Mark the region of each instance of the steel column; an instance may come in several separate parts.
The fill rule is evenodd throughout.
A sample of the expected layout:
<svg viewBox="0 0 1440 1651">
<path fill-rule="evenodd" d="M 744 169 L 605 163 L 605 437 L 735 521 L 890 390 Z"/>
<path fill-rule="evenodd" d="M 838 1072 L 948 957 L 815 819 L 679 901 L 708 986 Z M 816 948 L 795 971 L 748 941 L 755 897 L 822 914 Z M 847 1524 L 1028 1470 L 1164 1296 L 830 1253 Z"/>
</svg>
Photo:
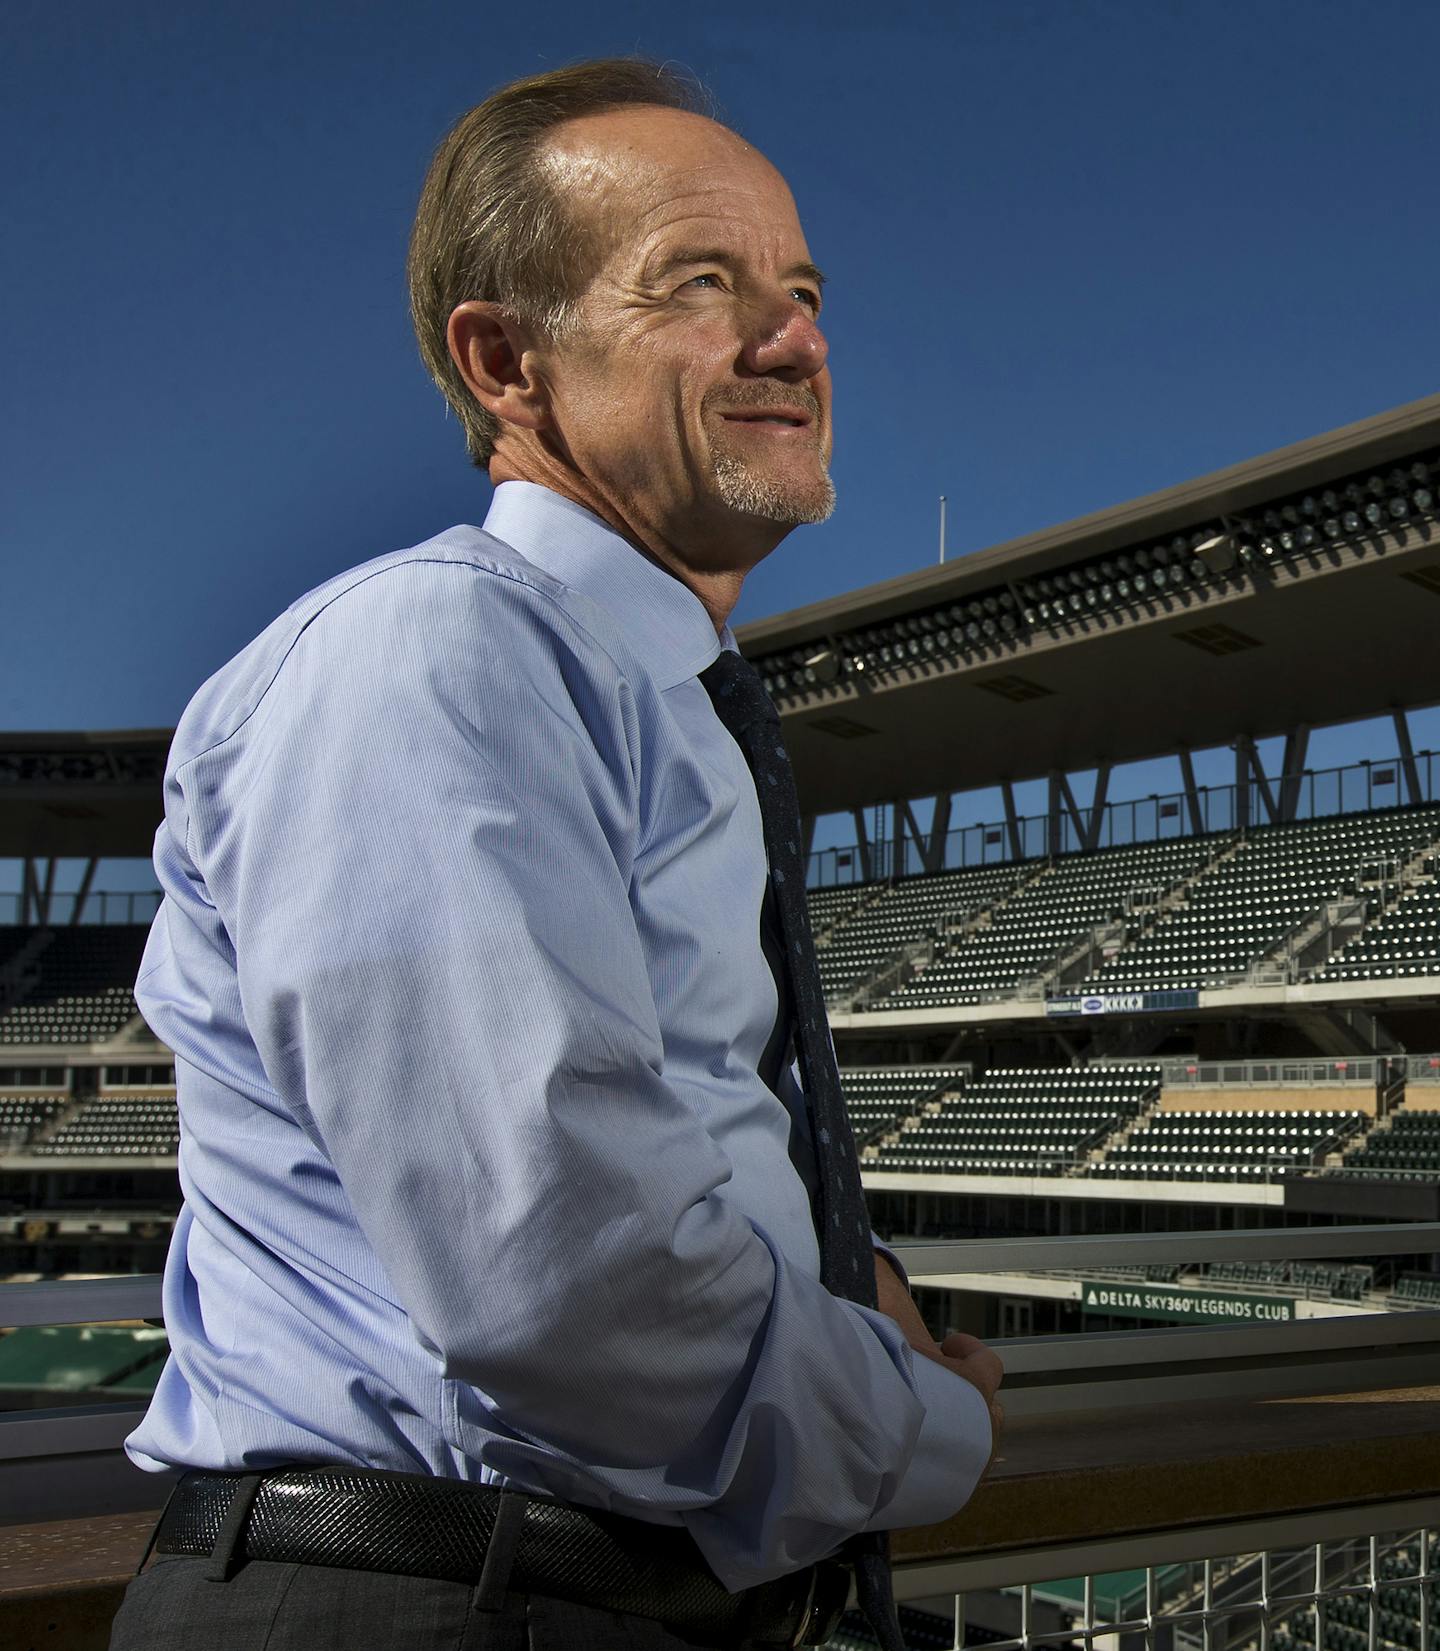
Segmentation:
<svg viewBox="0 0 1440 1651">
<path fill-rule="evenodd" d="M 1279 782 L 1279 823 L 1290 823 L 1296 819 L 1303 780 L 1310 732 L 1310 725 L 1300 725 L 1286 733 L 1282 770 Z"/>
<path fill-rule="evenodd" d="M 1011 858 L 1018 861 L 1024 858 L 1024 846 L 1017 813 L 1012 783 L 1008 779 L 1001 782 L 1001 786 L 1011 853 Z"/>
<path fill-rule="evenodd" d="M 1178 753 L 1187 805 L 1190 812 L 1192 832 L 1197 835 L 1202 834 L 1208 829 L 1208 823 L 1205 818 L 1196 784 L 1191 754 L 1188 749 L 1182 748 Z"/>
<path fill-rule="evenodd" d="M 1094 794 L 1090 807 L 1087 827 L 1082 840 L 1086 851 L 1095 851 L 1099 846 L 1106 806 L 1109 779 L 1111 774 L 1112 764 L 1104 760 L 1097 769 Z"/>
<path fill-rule="evenodd" d="M 1413 750 L 1406 709 L 1397 708 L 1392 711 L 1392 715 L 1409 802 L 1416 805 L 1425 801 Z"/>
<path fill-rule="evenodd" d="M 872 881 L 874 874 L 869 833 L 863 808 L 858 807 L 850 809 L 856 832 L 856 844 L 860 859 L 861 873 L 861 880 L 865 882 Z"/>
<path fill-rule="evenodd" d="M 86 861 L 80 885 L 75 894 L 70 920 L 71 925 L 79 924 L 81 912 L 90 890 L 98 864 L 98 858 L 93 856 Z"/>
</svg>

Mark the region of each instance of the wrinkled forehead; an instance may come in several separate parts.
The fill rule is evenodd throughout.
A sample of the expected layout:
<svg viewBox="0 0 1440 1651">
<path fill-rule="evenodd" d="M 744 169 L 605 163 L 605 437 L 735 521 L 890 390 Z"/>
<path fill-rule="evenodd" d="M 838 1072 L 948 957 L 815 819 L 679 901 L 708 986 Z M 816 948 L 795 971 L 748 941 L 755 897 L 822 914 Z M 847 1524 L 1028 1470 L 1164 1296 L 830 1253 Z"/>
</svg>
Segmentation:
<svg viewBox="0 0 1440 1651">
<path fill-rule="evenodd" d="M 639 258 L 670 234 L 702 221 L 764 231 L 804 246 L 793 199 L 782 175 L 759 151 L 719 123 L 684 111 L 638 106 L 570 120 L 555 128 L 541 148 L 539 159 L 544 171 L 570 205 L 576 230 L 596 236 L 595 250 L 603 259 L 621 248 Z"/>
</svg>

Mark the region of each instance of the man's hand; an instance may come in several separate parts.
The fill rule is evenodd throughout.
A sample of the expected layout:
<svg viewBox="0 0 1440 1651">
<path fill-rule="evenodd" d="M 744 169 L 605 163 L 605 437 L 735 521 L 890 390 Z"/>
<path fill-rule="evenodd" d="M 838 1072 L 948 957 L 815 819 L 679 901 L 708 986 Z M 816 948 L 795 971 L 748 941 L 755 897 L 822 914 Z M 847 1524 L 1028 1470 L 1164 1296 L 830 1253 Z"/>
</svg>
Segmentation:
<svg viewBox="0 0 1440 1651">
<path fill-rule="evenodd" d="M 987 1470 L 994 1458 L 1003 1421 L 1003 1407 L 995 1395 L 1003 1377 L 1003 1364 L 997 1354 L 976 1337 L 960 1332 L 948 1334 L 943 1343 L 937 1344 L 926 1328 L 912 1297 L 902 1280 L 878 1250 L 874 1256 L 879 1309 L 896 1321 L 912 1348 L 946 1367 L 979 1389 L 989 1405 L 992 1423 L 992 1445 Z"/>
</svg>

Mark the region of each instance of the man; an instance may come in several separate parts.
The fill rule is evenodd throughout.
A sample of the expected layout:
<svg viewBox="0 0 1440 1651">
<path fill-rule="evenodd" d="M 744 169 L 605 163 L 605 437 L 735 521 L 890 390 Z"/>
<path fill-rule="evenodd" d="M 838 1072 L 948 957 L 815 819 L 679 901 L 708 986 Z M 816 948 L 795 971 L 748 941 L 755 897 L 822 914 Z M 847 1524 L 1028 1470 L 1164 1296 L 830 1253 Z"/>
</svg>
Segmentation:
<svg viewBox="0 0 1440 1651">
<path fill-rule="evenodd" d="M 815 1152 L 793 1056 L 793 966 L 778 949 L 756 781 L 709 688 L 744 575 L 796 526 L 830 513 L 831 402 L 816 271 L 780 174 L 655 66 L 623 60 L 582 65 L 507 87 L 457 123 L 431 165 L 411 243 L 411 298 L 423 352 L 497 490 L 487 520 L 355 568 L 300 600 L 200 691 L 177 728 L 155 860 L 166 892 L 136 989 L 148 1021 L 177 1054 L 184 1193 L 164 1288 L 173 1353 L 129 1452 L 143 1467 L 191 1469 L 159 1530 L 158 1559 L 132 1583 L 111 1646 L 505 1648 L 743 1646 L 811 1640 L 848 1539 L 946 1518 L 965 1502 L 993 1453 L 1000 1360 L 970 1336 L 931 1340 L 893 1255 L 873 1243 L 877 1309 L 821 1285 Z"/>
</svg>

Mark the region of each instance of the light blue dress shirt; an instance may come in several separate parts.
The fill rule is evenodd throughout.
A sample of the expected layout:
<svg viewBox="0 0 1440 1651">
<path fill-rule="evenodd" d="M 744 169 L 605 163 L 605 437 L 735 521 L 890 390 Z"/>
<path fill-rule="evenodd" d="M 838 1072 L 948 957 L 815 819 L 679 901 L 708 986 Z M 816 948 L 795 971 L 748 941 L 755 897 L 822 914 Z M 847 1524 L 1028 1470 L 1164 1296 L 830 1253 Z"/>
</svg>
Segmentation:
<svg viewBox="0 0 1440 1651">
<path fill-rule="evenodd" d="M 146 1418 L 126 1444 L 139 1465 L 235 1469 L 299 1461 L 353 1464 L 502 1484 L 689 1530 L 720 1581 L 735 1592 L 831 1555 L 851 1533 L 940 1522 L 966 1503 L 990 1454 L 990 1415 L 978 1389 L 910 1348 L 890 1317 L 825 1291 L 806 1188 L 786 1146 L 806 1114 L 793 1067 L 773 1094 L 756 1075 L 777 1006 L 758 931 L 766 868 L 754 782 L 696 677 L 724 644 L 694 594 L 582 508 L 535 484 L 499 485 L 483 532 L 467 525 L 350 570 L 300 599 L 200 689 L 178 724 L 154 857 L 164 893 L 136 986 L 144 1018 L 177 1055 L 182 1206 L 167 1264 L 163 1297 L 172 1350 Z"/>
</svg>

